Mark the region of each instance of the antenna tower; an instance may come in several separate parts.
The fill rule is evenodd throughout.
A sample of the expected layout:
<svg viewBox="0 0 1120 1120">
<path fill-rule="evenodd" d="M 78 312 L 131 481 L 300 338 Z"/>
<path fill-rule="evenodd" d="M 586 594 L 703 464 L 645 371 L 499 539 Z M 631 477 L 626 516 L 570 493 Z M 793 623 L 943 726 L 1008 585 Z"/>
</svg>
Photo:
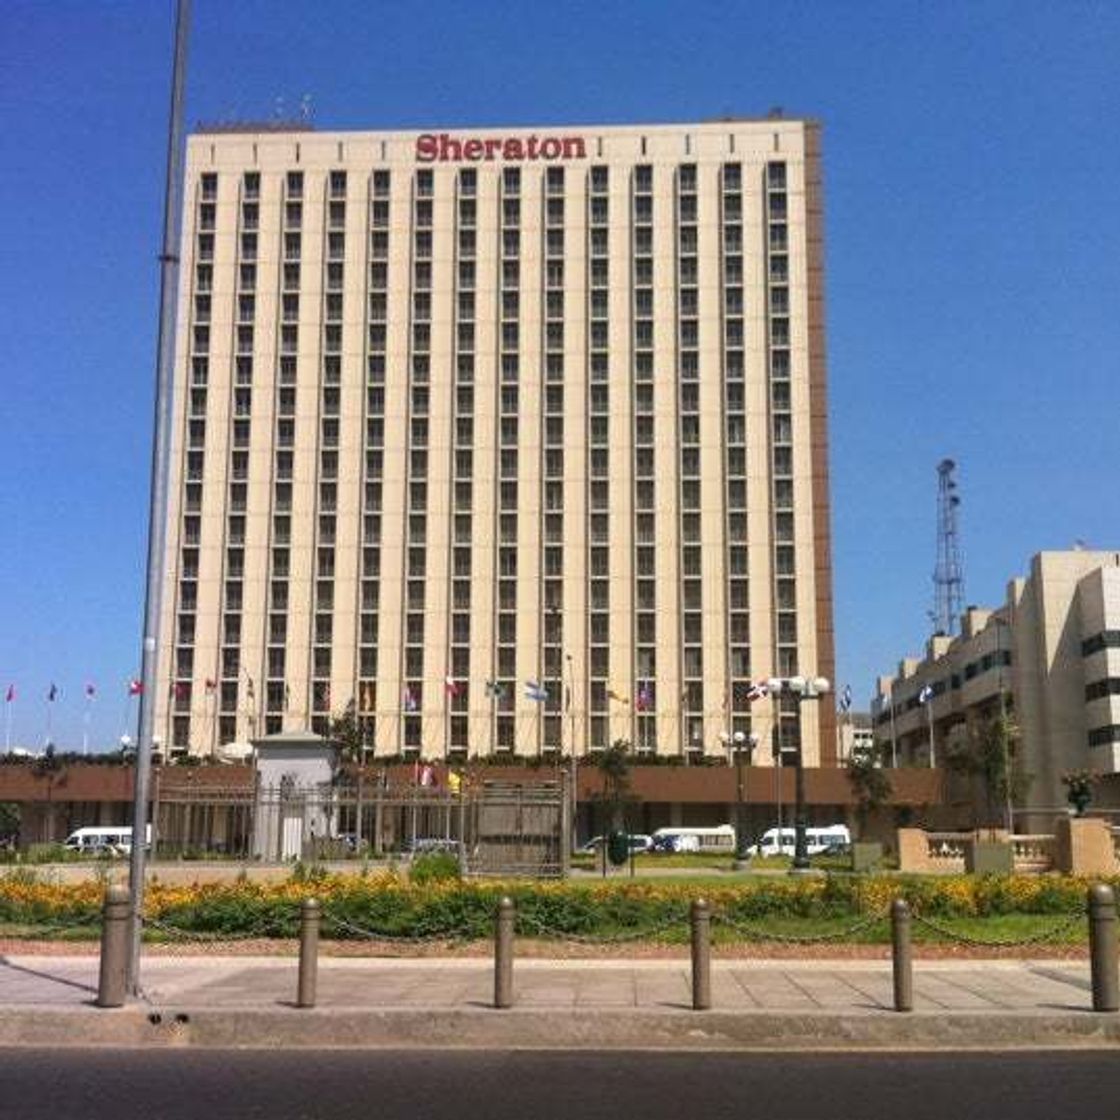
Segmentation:
<svg viewBox="0 0 1120 1120">
<path fill-rule="evenodd" d="M 956 634 L 964 603 L 964 582 L 959 543 L 958 512 L 960 497 L 955 476 L 956 462 L 946 457 L 938 465 L 937 532 L 937 560 L 933 577 L 935 600 L 932 618 L 937 632 L 948 635 Z"/>
</svg>

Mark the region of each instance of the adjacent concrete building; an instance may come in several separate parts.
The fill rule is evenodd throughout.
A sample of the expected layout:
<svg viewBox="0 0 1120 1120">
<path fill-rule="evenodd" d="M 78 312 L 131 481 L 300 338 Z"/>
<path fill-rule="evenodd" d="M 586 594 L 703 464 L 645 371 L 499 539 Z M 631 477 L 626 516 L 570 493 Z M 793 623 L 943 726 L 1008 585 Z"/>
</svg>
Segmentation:
<svg viewBox="0 0 1120 1120">
<path fill-rule="evenodd" d="M 895 677 L 880 677 L 874 707 L 875 737 L 885 756 L 905 765 L 941 764 L 948 749 L 1002 712 L 1011 715 L 1020 734 L 1019 762 L 1031 779 L 1024 805 L 1037 811 L 1020 822 L 1026 828 L 1046 826 L 1049 813 L 1067 811 L 1062 775 L 1073 770 L 1091 770 L 1101 775 L 1093 800 L 1097 808 L 1120 808 L 1120 580 L 1120 553 L 1091 551 L 1041 552 L 1031 560 L 1030 575 L 1010 581 L 1005 603 L 994 609 L 969 608 L 962 619 L 962 635 L 951 639 L 937 634 L 928 641 L 925 658 L 903 660 Z"/>
<path fill-rule="evenodd" d="M 188 139 L 170 500 L 155 726 L 172 753 L 208 754 L 223 744 L 306 727 L 322 732 L 331 716 L 352 708 L 372 756 L 585 753 L 625 737 L 641 752 L 683 756 L 722 754 L 721 732 L 773 735 L 777 704 L 751 701 L 751 681 L 799 673 L 834 677 L 824 349 L 819 127 L 804 120 L 764 119 L 677 125 L 413 132 L 203 129 Z M 784 709 L 783 743 L 802 735 L 807 765 L 836 762 L 832 702 Z"/>
</svg>

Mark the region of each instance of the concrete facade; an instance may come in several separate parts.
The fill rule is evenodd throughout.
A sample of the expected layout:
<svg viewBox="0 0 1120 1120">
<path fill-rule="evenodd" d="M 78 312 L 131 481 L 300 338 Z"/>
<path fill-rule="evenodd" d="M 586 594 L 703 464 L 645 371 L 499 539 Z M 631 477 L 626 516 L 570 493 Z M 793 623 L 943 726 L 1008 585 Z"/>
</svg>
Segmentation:
<svg viewBox="0 0 1120 1120">
<path fill-rule="evenodd" d="M 1094 809 L 1120 809 L 1120 552 L 1076 551 L 1039 553 L 1031 560 L 1030 575 L 1010 581 L 1005 603 L 994 610 L 969 608 L 962 619 L 962 634 L 953 638 L 937 634 L 929 640 L 924 659 L 903 659 L 895 676 L 879 678 L 873 713 L 876 741 L 886 758 L 896 758 L 898 765 L 930 765 L 931 731 L 934 761 L 940 764 L 948 750 L 1004 711 L 1012 718 L 1020 734 L 1019 759 L 1031 779 L 1024 806 L 1036 811 L 1021 823 L 1030 830 L 1049 830 L 1053 815 L 1067 812 L 1063 773 L 1085 769 L 1101 775 L 1094 793 Z M 927 703 L 919 699 L 927 687 L 932 695 Z"/>
<path fill-rule="evenodd" d="M 352 704 L 372 757 L 585 753 L 624 737 L 640 752 L 685 756 L 722 753 L 721 731 L 773 736 L 777 704 L 748 701 L 750 681 L 798 673 L 834 677 L 824 348 L 819 129 L 811 122 L 783 119 L 675 125 L 438 133 L 199 132 L 188 139 L 168 535 L 155 726 L 172 753 L 209 754 L 223 744 L 310 726 L 317 731 Z M 783 711 L 786 746 L 801 732 L 808 766 L 836 762 L 835 718 L 829 703 Z"/>
</svg>

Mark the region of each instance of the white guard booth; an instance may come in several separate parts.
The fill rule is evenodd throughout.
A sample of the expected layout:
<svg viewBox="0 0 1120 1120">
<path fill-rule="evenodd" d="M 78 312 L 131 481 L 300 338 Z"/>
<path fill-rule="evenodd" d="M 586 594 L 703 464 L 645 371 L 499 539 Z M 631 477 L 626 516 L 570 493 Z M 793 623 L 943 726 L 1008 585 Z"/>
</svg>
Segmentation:
<svg viewBox="0 0 1120 1120">
<path fill-rule="evenodd" d="M 253 835 L 253 853 L 256 858 L 266 861 L 301 859 L 316 839 L 325 839 L 331 835 L 332 783 L 338 763 L 337 750 L 329 741 L 310 731 L 286 731 L 254 740 L 256 779 L 256 808 Z"/>
</svg>

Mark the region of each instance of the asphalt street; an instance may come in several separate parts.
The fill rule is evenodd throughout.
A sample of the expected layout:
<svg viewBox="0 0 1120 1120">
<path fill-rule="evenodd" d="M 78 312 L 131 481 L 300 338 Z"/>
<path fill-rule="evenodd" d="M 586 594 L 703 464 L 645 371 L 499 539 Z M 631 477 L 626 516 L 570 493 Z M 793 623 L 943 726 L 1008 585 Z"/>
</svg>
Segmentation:
<svg viewBox="0 0 1120 1120">
<path fill-rule="evenodd" d="M 0 1051 L 0 1120 L 48 1117 L 88 1120 L 357 1120 L 476 1120 L 623 1120 L 736 1120 L 756 1116 L 772 1120 L 939 1120 L 1052 1119 L 1057 1116 L 1105 1116 L 1113 1112 L 1120 1087 L 1120 1055 L 1113 1053 L 1027 1052 L 994 1054 L 777 1054 L 591 1053 L 471 1051 L 122 1051 L 13 1049 Z"/>
</svg>

